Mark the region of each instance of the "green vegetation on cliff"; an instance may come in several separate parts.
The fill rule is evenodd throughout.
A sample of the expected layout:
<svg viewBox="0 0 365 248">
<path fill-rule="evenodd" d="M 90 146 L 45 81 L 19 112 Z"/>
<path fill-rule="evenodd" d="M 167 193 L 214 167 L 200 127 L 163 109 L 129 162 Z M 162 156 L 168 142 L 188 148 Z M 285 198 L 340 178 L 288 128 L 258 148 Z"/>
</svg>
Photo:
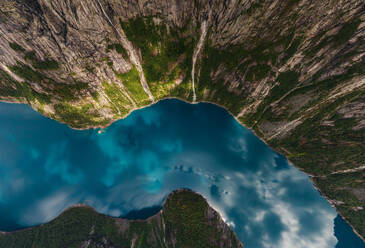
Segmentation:
<svg viewBox="0 0 365 248">
<path fill-rule="evenodd" d="M 120 88 L 120 86 L 115 83 L 113 83 L 103 82 L 102 84 L 104 91 L 108 98 L 109 100 L 113 102 L 113 112 L 117 114 L 118 113 L 124 114 L 128 113 L 128 107 L 131 103 L 123 93 Z"/>
<path fill-rule="evenodd" d="M 167 199 L 163 210 L 164 212 L 163 216 L 166 223 L 166 229 L 167 233 L 172 233 L 175 238 L 176 236 L 176 247 L 188 247 L 192 248 L 209 247 L 213 248 L 230 247 L 240 247 L 240 244 L 235 236 L 233 232 L 229 232 L 228 235 L 229 245 L 222 243 L 219 237 L 223 237 L 223 235 L 227 235 L 223 232 L 222 228 L 225 224 L 220 219 L 219 215 L 211 209 L 206 201 L 198 194 L 193 194 L 189 191 L 182 191 L 177 194 L 173 194 L 169 197 Z M 212 216 L 210 221 L 207 221 L 207 215 L 211 212 Z"/>
<path fill-rule="evenodd" d="M 344 215 L 349 222 L 354 226 L 361 236 L 365 236 L 365 224 L 363 220 L 365 217 L 365 213 L 363 210 L 364 207 L 363 202 L 365 198 L 365 171 L 360 171 L 358 172 L 354 172 L 339 174 L 335 174 L 325 177 L 320 177 L 314 178 L 315 183 L 322 189 L 323 189 L 323 193 L 329 197 L 329 199 L 336 199 L 336 208 L 338 208 L 342 215 Z"/>
<path fill-rule="evenodd" d="M 59 103 L 54 105 L 55 112 L 56 114 L 54 118 L 59 121 L 64 122 L 65 121 L 71 125 L 75 128 L 81 128 L 87 125 L 104 125 L 108 124 L 108 120 L 101 119 L 96 113 L 93 113 L 93 109 L 91 104 L 87 104 L 80 106 L 82 107 L 72 105 L 67 103 Z"/>
<path fill-rule="evenodd" d="M 186 98 L 192 88 L 182 87 L 190 82 L 191 64 L 195 41 L 188 33 L 188 24 L 183 28 L 176 27 L 167 29 L 167 25 L 158 18 L 148 17 L 144 18 L 138 17 L 127 22 L 119 21 L 128 38 L 132 42 L 141 50 L 142 58 L 142 64 L 144 73 L 153 95 L 158 99 L 168 96 L 176 96 Z M 179 86 L 180 90 L 173 90 L 176 85 L 175 81 L 182 74 L 182 81 Z"/>
<path fill-rule="evenodd" d="M 122 82 L 123 84 L 128 90 L 135 99 L 135 100 L 139 105 L 140 106 L 146 105 L 146 104 L 150 103 L 148 96 L 141 85 L 139 75 L 135 65 L 131 70 L 126 73 L 118 73 L 117 76 Z"/>
<path fill-rule="evenodd" d="M 42 70 L 55 70 L 59 68 L 59 66 L 58 62 L 52 59 L 50 59 L 46 58 L 45 60 L 41 60 L 37 58 L 34 51 L 30 51 L 32 52 L 27 52 L 24 57 L 25 60 L 29 60 L 32 64 L 34 68 Z"/>
<path fill-rule="evenodd" d="M 50 97 L 45 94 L 39 93 L 34 90 L 29 84 L 28 82 L 24 82 L 22 83 L 15 80 L 6 72 L 5 71 L 0 69 L 0 95 L 9 97 L 13 97 L 20 100 L 25 99 L 25 101 L 29 103 L 36 99 L 42 103 L 46 103 L 50 101 Z"/>
</svg>

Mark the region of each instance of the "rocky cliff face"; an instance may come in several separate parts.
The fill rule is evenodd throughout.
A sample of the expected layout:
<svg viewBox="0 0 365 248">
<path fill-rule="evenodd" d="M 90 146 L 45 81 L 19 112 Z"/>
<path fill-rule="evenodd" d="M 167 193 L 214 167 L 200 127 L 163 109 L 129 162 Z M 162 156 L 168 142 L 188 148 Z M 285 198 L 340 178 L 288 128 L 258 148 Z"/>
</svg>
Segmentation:
<svg viewBox="0 0 365 248">
<path fill-rule="evenodd" d="M 67 210 L 54 220 L 41 226 L 17 232 L 0 234 L 0 246 L 12 248 L 23 247 L 79 247 L 83 248 L 92 247 L 107 248 L 132 247 L 159 247 L 163 248 L 174 247 L 186 247 L 239 248 L 243 247 L 241 243 L 236 236 L 223 221 L 218 213 L 208 205 L 205 199 L 201 196 L 189 190 L 179 190 L 170 194 L 166 200 L 162 210 L 157 214 L 145 220 L 129 220 L 109 217 L 96 213 L 93 209 L 83 206 L 73 207 Z"/>
<path fill-rule="evenodd" d="M 177 97 L 189 101 L 207 101 L 224 106 L 243 123 L 274 148 L 286 155 L 295 165 L 310 175 L 321 191 L 357 230 L 361 235 L 365 236 L 365 212 L 361 209 L 365 203 L 364 191 L 365 129 L 365 5 L 363 1 L 351 0 L 326 0 L 320 1 L 298 0 L 279 1 L 245 0 L 216 1 L 168 0 L 130 0 L 126 1 L 102 0 L 60 0 L 46 1 L 2 0 L 0 6 L 0 100 L 27 103 L 45 115 L 76 128 L 103 126 L 127 115 L 130 111 L 166 97 Z"/>
</svg>

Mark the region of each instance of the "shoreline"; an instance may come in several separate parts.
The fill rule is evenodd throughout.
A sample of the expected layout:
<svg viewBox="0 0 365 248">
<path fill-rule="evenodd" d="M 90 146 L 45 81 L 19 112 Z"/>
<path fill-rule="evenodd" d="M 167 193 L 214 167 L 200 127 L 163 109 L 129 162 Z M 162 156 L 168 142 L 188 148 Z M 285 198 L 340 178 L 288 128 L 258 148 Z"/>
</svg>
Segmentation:
<svg viewBox="0 0 365 248">
<path fill-rule="evenodd" d="M 224 106 L 214 102 L 202 100 L 203 101 L 192 102 L 186 99 L 178 97 L 165 97 L 160 99 L 159 99 L 148 104 L 143 106 L 132 109 L 124 116 L 120 118 L 113 120 L 107 124 L 103 126 L 90 126 L 83 128 L 74 128 L 70 126 L 66 123 L 54 120 L 58 122 L 66 125 L 70 128 L 74 130 L 86 130 L 95 129 L 93 130 L 101 129 L 105 129 L 110 126 L 115 122 L 126 118 L 130 115 L 135 111 L 147 108 L 162 101 L 172 99 L 176 99 L 182 101 L 186 103 L 191 104 L 207 103 L 215 105 L 222 108 L 234 118 L 239 124 L 245 128 L 250 130 L 258 139 L 264 143 L 271 149 L 275 152 L 285 157 L 289 165 L 294 167 L 299 170 L 303 173 L 308 176 L 311 182 L 314 187 L 327 202 L 335 209 L 336 213 L 340 215 L 351 228 L 356 235 L 365 243 L 365 237 L 361 236 L 353 226 L 349 222 L 337 209 L 335 205 L 328 197 L 321 192 L 321 191 L 313 181 L 312 178 L 317 177 L 310 174 L 298 167 L 284 154 L 271 146 L 261 137 L 256 133 L 254 129 L 247 127 L 232 113 Z M 9 100 L 0 100 L 0 102 L 21 104 L 25 104 L 31 107 L 35 111 L 47 118 L 53 120 L 53 119 L 39 112 L 32 107 L 29 103 L 19 102 L 12 102 Z M 78 203 L 74 205 L 72 205 L 61 212 L 62 213 L 72 207 L 77 207 Z M 84 206 L 88 207 L 93 208 L 87 205 Z M 117 218 L 116 216 L 111 218 Z M 19 231 L 24 230 L 23 228 Z M 163 204 L 166 202 L 164 200 Z M 217 211 L 220 215 L 222 217 L 220 213 Z M 207 199 L 203 197 L 205 200 Z M 0 230 L 0 234 L 2 233 Z"/>
<path fill-rule="evenodd" d="M 325 198 L 326 201 L 329 202 L 329 203 L 334 210 L 335 208 L 336 213 L 341 216 L 341 217 L 351 228 L 354 233 L 365 243 L 365 238 L 361 236 L 353 226 L 347 219 L 347 218 L 342 215 L 337 209 L 335 203 L 334 205 L 333 200 L 329 199 L 326 195 L 322 194 L 320 190 L 315 184 L 312 180 L 313 177 L 310 177 L 310 180 L 315 189 L 319 192 L 322 197 Z"/>
</svg>

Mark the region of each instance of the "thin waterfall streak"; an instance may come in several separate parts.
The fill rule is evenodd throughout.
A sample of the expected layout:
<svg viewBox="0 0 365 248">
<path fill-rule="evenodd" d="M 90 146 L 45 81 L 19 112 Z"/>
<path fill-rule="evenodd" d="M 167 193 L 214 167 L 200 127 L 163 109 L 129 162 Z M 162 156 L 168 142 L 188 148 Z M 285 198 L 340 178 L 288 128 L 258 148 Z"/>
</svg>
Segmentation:
<svg viewBox="0 0 365 248">
<path fill-rule="evenodd" d="M 197 102 L 196 101 L 195 81 L 195 67 L 197 58 L 203 45 L 206 38 L 207 32 L 207 22 L 206 20 L 202 22 L 201 29 L 201 35 L 198 43 L 193 55 L 192 72 L 192 83 L 193 99 L 193 103 Z"/>
<path fill-rule="evenodd" d="M 135 50 L 132 45 L 127 39 L 124 34 L 122 36 L 119 32 L 117 28 L 116 28 L 111 20 L 105 11 L 102 5 L 99 0 L 96 0 L 103 14 L 106 18 L 107 20 L 113 28 L 118 36 L 119 36 L 120 40 L 123 44 L 125 48 L 129 51 L 131 61 L 136 67 L 139 73 L 140 79 L 141 84 L 143 89 L 148 96 L 151 101 L 153 102 L 155 101 L 153 96 L 146 81 L 143 71 L 141 63 L 140 63 L 137 55 Z"/>
</svg>

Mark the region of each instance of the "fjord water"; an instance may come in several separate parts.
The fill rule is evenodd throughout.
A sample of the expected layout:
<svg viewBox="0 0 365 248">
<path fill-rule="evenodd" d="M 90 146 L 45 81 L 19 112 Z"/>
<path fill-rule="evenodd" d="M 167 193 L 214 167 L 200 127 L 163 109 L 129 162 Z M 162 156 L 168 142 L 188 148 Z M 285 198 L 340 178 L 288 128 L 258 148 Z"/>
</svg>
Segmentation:
<svg viewBox="0 0 365 248">
<path fill-rule="evenodd" d="M 96 130 L 73 130 L 65 125 L 41 116 L 26 105 L 0 103 L 0 230 L 7 231 L 35 225 L 49 221 L 70 205 L 84 203 L 96 208 L 99 212 L 114 216 L 122 216 L 133 210 L 157 208 L 172 190 L 183 187 L 189 188 L 202 194 L 234 230 L 247 248 L 272 247 L 335 247 L 340 248 L 365 247 L 362 242 L 315 189 L 307 176 L 289 164 L 285 158 L 273 151 L 239 123 L 223 109 L 214 105 L 203 103 L 192 105 L 176 100 L 164 100 L 150 107 L 134 112 L 125 119 L 114 123 L 101 133 Z"/>
</svg>

